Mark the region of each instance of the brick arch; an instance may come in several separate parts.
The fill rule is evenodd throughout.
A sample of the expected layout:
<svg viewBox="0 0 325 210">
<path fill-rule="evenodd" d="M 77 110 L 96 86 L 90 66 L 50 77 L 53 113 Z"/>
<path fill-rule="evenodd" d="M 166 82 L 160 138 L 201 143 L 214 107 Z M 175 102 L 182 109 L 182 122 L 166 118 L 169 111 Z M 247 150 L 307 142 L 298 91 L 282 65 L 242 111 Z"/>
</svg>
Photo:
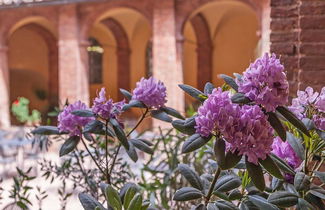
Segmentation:
<svg viewBox="0 0 325 210">
<path fill-rule="evenodd" d="M 118 87 L 128 90 L 130 90 L 130 51 L 130 46 L 128 37 L 123 27 L 119 22 L 112 18 L 107 18 L 109 19 L 102 20 L 101 23 L 105 25 L 113 34 L 117 44 L 116 52 L 117 56 L 118 80 Z M 119 90 L 118 97 L 120 99 L 124 99 L 123 95 L 122 95 Z"/>
<path fill-rule="evenodd" d="M 48 86 L 49 92 L 48 99 L 50 107 L 51 108 L 58 106 L 58 102 L 59 98 L 58 97 L 59 87 L 58 78 L 59 80 L 58 69 L 58 53 L 57 40 L 56 38 L 51 32 L 40 25 L 36 23 L 29 23 L 27 24 L 22 26 L 16 29 L 12 34 L 16 31 L 21 29 L 25 29 L 26 28 L 35 32 L 41 36 L 45 42 L 48 48 L 49 52 L 49 75 L 49 79 Z M 9 35 L 8 40 L 9 42 L 10 37 Z"/>
<path fill-rule="evenodd" d="M 87 40 L 87 37 L 94 23 L 104 14 L 108 11 L 122 9 L 129 9 L 134 11 L 140 14 L 149 22 L 150 26 L 152 26 L 152 22 L 154 1 L 141 0 L 137 1 L 121 0 L 116 1 L 106 2 L 102 4 L 90 5 L 85 5 L 85 7 L 81 6 L 79 9 L 81 14 L 80 19 L 80 36 L 82 40 Z"/>
<path fill-rule="evenodd" d="M 213 47 L 212 40 L 211 40 L 209 27 L 204 17 L 201 13 L 200 13 L 191 18 L 190 22 L 194 30 L 196 36 L 197 44 L 197 69 L 198 69 L 196 77 L 197 79 L 197 87 L 201 90 L 203 90 L 206 82 L 211 81 L 212 73 L 212 55 Z"/>
</svg>

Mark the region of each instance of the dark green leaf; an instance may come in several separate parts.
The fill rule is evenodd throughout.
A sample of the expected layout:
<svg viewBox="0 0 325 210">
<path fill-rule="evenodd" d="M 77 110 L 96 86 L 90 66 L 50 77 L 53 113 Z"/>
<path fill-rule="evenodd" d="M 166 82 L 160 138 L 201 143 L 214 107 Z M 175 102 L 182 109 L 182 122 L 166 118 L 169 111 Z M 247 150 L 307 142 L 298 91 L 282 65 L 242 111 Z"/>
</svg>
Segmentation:
<svg viewBox="0 0 325 210">
<path fill-rule="evenodd" d="M 232 88 L 237 92 L 238 92 L 238 86 L 234 79 L 231 77 L 224 74 L 220 74 L 219 76 Z"/>
<path fill-rule="evenodd" d="M 310 185 L 310 180 L 309 176 L 306 175 L 302 172 L 297 172 L 294 179 L 294 185 L 297 191 L 305 191 L 309 189 Z"/>
<path fill-rule="evenodd" d="M 295 209 L 300 210 L 313 210 L 314 208 L 310 203 L 305 200 L 301 198 L 299 198 L 298 201 L 297 208 Z"/>
<path fill-rule="evenodd" d="M 106 190 L 106 196 L 108 205 L 112 207 L 115 210 L 122 210 L 122 203 L 118 193 L 111 185 L 107 185 Z"/>
<path fill-rule="evenodd" d="M 128 91 L 124 89 L 120 88 L 120 92 L 130 101 L 132 97 L 132 94 Z"/>
<path fill-rule="evenodd" d="M 63 144 L 60 149 L 59 156 L 60 154 L 60 158 L 61 157 L 73 151 L 77 146 L 79 142 L 80 138 L 79 136 L 72 136 L 68 138 Z"/>
<path fill-rule="evenodd" d="M 60 133 L 57 127 L 55 126 L 40 126 L 38 127 L 32 131 L 31 132 L 32 134 L 47 135 L 56 135 L 60 134 Z"/>
<path fill-rule="evenodd" d="M 207 95 L 212 93 L 212 92 L 215 87 L 212 83 L 208 82 L 205 84 L 204 91 L 204 93 Z"/>
<path fill-rule="evenodd" d="M 179 131 L 185 134 L 192 135 L 197 131 L 195 129 L 194 126 L 190 126 L 186 127 L 185 125 L 185 121 L 183 120 L 175 120 L 173 121 L 172 122 L 172 126 Z"/>
<path fill-rule="evenodd" d="M 225 160 L 225 164 L 222 169 L 225 170 L 232 168 L 237 165 L 240 160 L 241 160 L 242 156 L 243 155 L 238 155 L 238 152 L 233 153 L 229 151 L 229 152 L 226 153 Z"/>
<path fill-rule="evenodd" d="M 285 190 L 292 193 L 297 195 L 298 197 L 299 195 L 299 194 L 297 190 L 296 189 L 293 184 L 288 183 L 284 183 L 283 186 Z"/>
<path fill-rule="evenodd" d="M 229 197 L 230 200 L 240 200 L 243 196 L 239 190 L 238 189 L 234 189 L 234 190 L 230 192 L 228 197 Z"/>
<path fill-rule="evenodd" d="M 261 191 L 264 191 L 265 187 L 265 182 L 263 174 L 263 171 L 260 165 L 255 165 L 254 163 L 250 163 L 247 159 L 247 156 L 246 158 L 246 162 L 245 162 L 248 173 L 251 178 L 252 182 L 254 183 L 255 187 Z"/>
<path fill-rule="evenodd" d="M 277 107 L 276 110 L 292 124 L 302 132 L 306 135 L 310 137 L 310 135 L 307 128 L 306 127 L 293 113 L 286 108 L 281 106 Z"/>
<path fill-rule="evenodd" d="M 301 140 L 296 138 L 294 135 L 289 132 L 287 132 L 287 138 L 288 142 L 295 152 L 300 159 L 303 160 L 305 159 L 305 150 L 303 146 L 303 144 Z"/>
<path fill-rule="evenodd" d="M 266 210 L 277 210 L 280 208 L 278 208 L 274 205 L 270 203 L 264 198 L 258 195 L 250 195 L 249 194 L 248 199 L 258 207 L 261 209 Z"/>
<path fill-rule="evenodd" d="M 122 201 L 123 199 L 124 201 L 124 197 L 127 191 L 131 188 L 135 188 L 137 192 L 139 190 L 137 186 L 135 185 L 137 184 L 132 183 L 128 182 L 130 183 L 127 183 L 124 185 L 123 186 L 120 190 L 119 195 Z"/>
<path fill-rule="evenodd" d="M 74 110 L 76 111 L 72 111 L 71 114 L 81 117 L 93 117 L 95 116 L 93 112 L 90 110 Z"/>
<path fill-rule="evenodd" d="M 306 200 L 315 207 L 315 209 L 317 209 L 316 207 L 318 207 L 318 209 L 322 209 L 321 210 L 325 209 L 325 206 L 322 199 L 310 193 L 308 193 L 305 197 Z"/>
<path fill-rule="evenodd" d="M 226 210 L 238 210 L 239 208 L 232 203 L 227 201 L 221 200 L 219 200 L 215 202 L 215 204 L 219 209 Z"/>
<path fill-rule="evenodd" d="M 96 200 L 96 199 L 89 195 L 85 193 L 80 193 L 78 196 L 80 201 L 82 205 L 85 210 L 95 210 L 95 209 L 97 206 L 100 207 L 101 210 L 102 210 L 106 209 L 102 206 L 103 205 Z"/>
<path fill-rule="evenodd" d="M 194 210 L 206 210 L 206 208 L 204 204 L 200 204 L 196 206 Z"/>
<path fill-rule="evenodd" d="M 175 117 L 179 119 L 185 120 L 185 118 L 176 110 L 172 108 L 168 107 L 162 107 L 159 109 L 171 116 Z"/>
<path fill-rule="evenodd" d="M 271 112 L 269 112 L 267 113 L 268 117 L 268 120 L 273 128 L 277 133 L 282 140 L 285 141 L 286 141 L 286 131 L 282 123 L 278 118 L 275 113 Z"/>
<path fill-rule="evenodd" d="M 212 193 L 223 200 L 230 201 L 230 200 L 227 195 L 226 193 L 218 191 L 215 191 Z"/>
<path fill-rule="evenodd" d="M 137 139 L 132 139 L 128 142 L 131 142 L 134 146 L 140 150 L 149 154 L 153 154 L 154 153 L 153 149 L 152 149 L 145 143 L 141 140 Z"/>
<path fill-rule="evenodd" d="M 137 162 L 138 158 L 138 156 L 136 152 L 135 148 L 132 142 L 129 142 L 129 149 L 126 150 L 126 151 L 128 155 L 131 159 L 132 160 L 135 162 Z"/>
<path fill-rule="evenodd" d="M 133 198 L 130 203 L 127 209 L 128 210 L 141 210 L 142 206 L 142 197 L 138 192 Z"/>
<path fill-rule="evenodd" d="M 124 209 L 128 209 L 130 203 L 132 199 L 133 199 L 137 192 L 137 188 L 135 187 L 130 187 L 126 192 L 125 197 L 124 195 L 124 199 L 123 206 L 124 204 Z"/>
<path fill-rule="evenodd" d="M 219 138 L 217 138 L 214 145 L 214 151 L 216 158 L 218 164 L 221 169 L 226 168 L 225 150 L 226 146 L 225 145 L 225 141 L 223 139 Z"/>
<path fill-rule="evenodd" d="M 193 134 L 195 135 L 190 136 L 184 143 L 182 147 L 182 153 L 186 153 L 191 152 L 202 147 L 204 145 L 210 140 L 210 138 L 202 137 L 198 134 Z"/>
<path fill-rule="evenodd" d="M 129 101 L 129 103 L 124 105 L 122 109 L 124 111 L 125 111 L 133 107 L 140 108 L 146 108 L 145 104 L 144 104 L 140 101 L 136 100 L 133 100 Z"/>
<path fill-rule="evenodd" d="M 310 191 L 309 192 L 315 196 L 316 196 L 324 200 L 325 200 L 325 190 L 321 187 L 314 185 L 313 185 L 310 187 Z"/>
<path fill-rule="evenodd" d="M 168 122 L 172 122 L 172 118 L 165 113 L 164 111 L 158 110 L 151 110 L 153 111 L 149 111 L 151 112 L 151 116 L 156 119 L 158 119 L 162 121 Z"/>
<path fill-rule="evenodd" d="M 273 204 L 279 207 L 280 207 L 284 208 L 293 206 L 297 204 L 298 200 L 298 196 L 292 193 L 285 191 L 277 191 L 273 193 L 268 197 L 268 202 Z"/>
<path fill-rule="evenodd" d="M 102 135 L 105 135 L 105 124 L 98 120 L 94 120 L 85 125 L 83 132 L 84 133 L 90 133 Z M 108 136 L 114 137 L 114 132 L 109 128 L 106 129 L 108 129 L 107 132 Z"/>
<path fill-rule="evenodd" d="M 217 191 L 223 192 L 227 192 L 234 189 L 239 187 L 241 185 L 241 181 L 239 177 L 237 175 L 231 174 L 233 175 L 225 175 L 219 178 L 216 183 L 215 186 L 214 190 Z"/>
<path fill-rule="evenodd" d="M 322 172 L 316 171 L 314 172 L 317 177 L 324 183 L 325 183 L 325 172 Z"/>
<path fill-rule="evenodd" d="M 303 118 L 302 121 L 305 126 L 308 130 L 308 131 L 312 130 L 316 128 L 314 123 L 311 119 L 305 118 Z"/>
<path fill-rule="evenodd" d="M 233 73 L 233 74 L 236 78 L 237 80 L 241 80 L 242 79 L 242 75 L 237 73 Z"/>
<path fill-rule="evenodd" d="M 219 210 L 219 208 L 212 203 L 209 203 L 207 206 L 207 210 Z"/>
<path fill-rule="evenodd" d="M 127 151 L 129 148 L 129 144 L 126 136 L 118 121 L 116 119 L 112 118 L 111 117 L 110 122 L 118 139 L 126 149 Z"/>
<path fill-rule="evenodd" d="M 231 97 L 231 101 L 234 103 L 241 104 L 246 104 L 251 102 L 251 100 L 242 93 L 236 93 Z"/>
<path fill-rule="evenodd" d="M 198 199 L 202 197 L 203 195 L 201 191 L 195 188 L 191 187 L 184 187 L 176 191 L 176 193 L 174 195 L 173 200 L 180 201 L 185 201 Z"/>
<path fill-rule="evenodd" d="M 270 156 L 277 166 L 283 171 L 290 174 L 295 175 L 295 171 L 285 162 L 280 158 L 273 154 L 270 155 Z"/>
<path fill-rule="evenodd" d="M 283 177 L 278 167 L 274 162 L 268 155 L 265 160 L 263 160 L 259 159 L 259 163 L 273 176 L 279 179 L 283 179 Z"/>
<path fill-rule="evenodd" d="M 193 87 L 192 87 L 188 85 L 182 84 L 178 86 L 180 87 L 180 88 L 188 94 L 194 98 L 202 102 L 204 102 L 207 98 L 207 96 L 202 92 Z"/>
<path fill-rule="evenodd" d="M 187 165 L 185 164 L 178 164 L 178 169 L 180 172 L 193 187 L 200 190 L 203 190 L 203 186 L 201 181 L 200 178 L 196 172 Z"/>
</svg>

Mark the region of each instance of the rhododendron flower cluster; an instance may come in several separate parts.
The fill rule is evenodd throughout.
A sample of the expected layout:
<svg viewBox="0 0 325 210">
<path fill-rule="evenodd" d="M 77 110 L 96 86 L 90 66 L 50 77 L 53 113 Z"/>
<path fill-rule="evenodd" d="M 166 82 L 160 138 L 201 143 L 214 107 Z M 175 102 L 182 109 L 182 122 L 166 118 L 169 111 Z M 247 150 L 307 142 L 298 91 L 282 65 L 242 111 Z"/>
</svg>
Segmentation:
<svg viewBox="0 0 325 210">
<path fill-rule="evenodd" d="M 106 99 L 106 93 L 105 88 L 102 88 L 99 93 L 97 97 L 95 98 L 93 102 L 92 111 L 96 114 L 105 119 L 114 118 L 115 118 L 122 113 L 122 108 L 125 103 L 124 101 L 114 103 L 112 99 Z"/>
<path fill-rule="evenodd" d="M 288 163 L 288 165 L 292 167 L 294 169 L 296 169 L 301 165 L 302 161 L 296 154 L 292 147 L 291 146 L 287 141 L 285 142 L 283 142 L 279 137 L 275 137 L 272 146 L 272 152 L 279 157 Z M 289 174 L 286 174 L 285 177 L 286 180 L 290 182 L 293 182 L 293 175 Z"/>
<path fill-rule="evenodd" d="M 253 63 L 249 67 L 243 74 L 242 78 L 237 80 L 239 87 L 238 91 L 245 94 L 245 96 L 258 104 L 263 106 L 267 112 L 274 111 L 279 106 L 285 105 L 288 101 L 289 85 L 284 70 L 284 66 L 280 62 L 280 61 L 275 54 L 270 55 L 266 53 L 263 57 L 259 58 Z"/>
<path fill-rule="evenodd" d="M 166 89 L 165 85 L 161 81 L 157 81 L 155 78 L 151 77 L 149 79 L 141 78 L 141 80 L 140 81 L 136 83 L 136 87 L 133 91 L 133 94 L 132 99 L 134 100 L 138 100 L 144 103 L 147 107 L 152 108 L 158 108 L 163 107 L 166 102 L 167 102 L 166 97 L 167 96 Z"/>
<path fill-rule="evenodd" d="M 322 88 L 321 93 L 319 93 L 315 91 L 311 87 L 307 87 L 304 91 L 297 91 L 297 98 L 292 99 L 292 105 L 288 108 L 300 119 L 307 118 L 311 118 L 314 122 L 317 128 L 321 130 L 325 130 L 325 87 Z"/>
<path fill-rule="evenodd" d="M 59 114 L 58 119 L 58 128 L 60 132 L 68 132 L 70 136 L 81 136 L 82 134 L 80 129 L 91 121 L 94 120 L 94 117 L 83 117 L 72 114 L 73 111 L 80 110 L 88 110 L 88 108 L 85 104 L 80 101 L 76 101 L 76 102 L 65 107 L 63 111 Z"/>
<path fill-rule="evenodd" d="M 245 155 L 248 157 L 248 161 L 257 164 L 259 159 L 265 159 L 267 155 L 271 152 L 271 147 L 273 140 L 273 130 L 270 125 L 260 107 L 256 105 L 252 106 L 247 105 L 241 106 L 232 103 L 228 91 L 223 92 L 220 88 L 212 90 L 214 91 L 210 94 L 208 98 L 198 110 L 198 115 L 196 118 L 196 132 L 203 136 L 207 137 L 213 132 L 220 132 L 227 141 L 227 149 L 233 152 L 237 151 L 241 155 Z"/>
</svg>

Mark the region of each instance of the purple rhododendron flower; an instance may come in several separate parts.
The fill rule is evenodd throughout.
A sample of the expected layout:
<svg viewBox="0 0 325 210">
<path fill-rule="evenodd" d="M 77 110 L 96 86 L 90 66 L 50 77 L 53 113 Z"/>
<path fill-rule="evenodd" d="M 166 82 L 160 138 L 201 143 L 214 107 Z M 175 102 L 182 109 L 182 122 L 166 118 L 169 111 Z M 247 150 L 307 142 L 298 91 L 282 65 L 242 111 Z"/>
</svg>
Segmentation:
<svg viewBox="0 0 325 210">
<path fill-rule="evenodd" d="M 284 142 L 279 138 L 281 137 L 275 137 L 272 146 L 272 152 L 279 157 L 288 163 L 288 165 L 292 167 L 294 169 L 296 169 L 301 165 L 302 161 L 297 155 L 291 146 L 288 142 Z M 290 174 L 285 174 L 285 180 L 291 183 L 293 183 L 294 176 Z"/>
<path fill-rule="evenodd" d="M 85 104 L 80 101 L 78 101 L 65 107 L 63 111 L 59 114 L 58 119 L 58 128 L 60 132 L 68 132 L 70 136 L 81 136 L 82 134 L 80 130 L 81 128 L 91 121 L 95 119 L 94 117 L 82 117 L 74 115 L 71 112 L 78 110 L 88 110 L 88 108 Z"/>
<path fill-rule="evenodd" d="M 158 108 L 163 107 L 166 102 L 167 102 L 166 97 L 167 96 L 166 89 L 165 85 L 161 81 L 157 81 L 155 78 L 151 77 L 149 79 L 141 78 L 141 80 L 140 81 L 136 83 L 136 87 L 133 91 L 133 94 L 132 99 L 134 100 L 138 100 L 142 102 L 148 107 L 153 107 Z"/>
<path fill-rule="evenodd" d="M 244 155 L 248 157 L 248 161 L 255 164 L 258 164 L 258 159 L 264 160 L 271 151 L 272 150 L 273 136 L 273 129 L 269 123 L 265 115 L 258 105 L 253 106 L 245 105 L 241 107 L 239 115 L 232 125 L 227 126 L 227 128 L 223 134 L 226 138 L 230 145 L 227 149 L 233 152 L 237 151 L 240 155 Z"/>
<path fill-rule="evenodd" d="M 106 93 L 105 88 L 102 88 L 99 93 L 97 97 L 95 98 L 93 102 L 92 111 L 96 114 L 105 119 L 114 118 L 115 118 L 122 113 L 122 108 L 125 103 L 124 100 L 120 102 L 114 103 L 112 99 L 106 99 Z"/>
<path fill-rule="evenodd" d="M 227 125 L 232 125 L 234 120 L 233 116 L 236 116 L 236 111 L 239 112 L 239 105 L 235 104 L 232 104 L 228 91 L 222 92 L 221 88 L 218 88 L 213 90 L 213 91 L 198 110 L 198 114 L 195 119 L 196 123 L 196 132 L 205 137 L 209 136 L 214 130 L 223 131 Z"/>
<path fill-rule="evenodd" d="M 311 118 L 315 124 L 317 128 L 321 130 L 325 130 L 325 87 L 322 88 L 321 93 L 315 92 L 317 91 L 314 92 L 313 88 L 309 87 L 308 87 L 303 91 L 297 91 L 297 98 L 292 99 L 292 105 L 288 108 L 300 119 L 307 118 Z M 313 115 L 311 116 L 306 114 L 309 113 L 313 113 Z M 307 111 L 307 110 L 311 110 L 312 111 Z"/>
<path fill-rule="evenodd" d="M 271 147 L 273 140 L 273 130 L 259 106 L 251 106 L 245 105 L 241 107 L 237 104 L 233 104 L 230 99 L 228 90 L 224 92 L 219 88 L 213 90 L 212 94 L 209 95 L 208 98 L 198 110 L 198 114 L 195 119 L 196 123 L 196 132 L 203 136 L 207 137 L 208 136 L 215 131 L 216 133 L 220 132 L 227 141 L 227 150 L 233 152 L 237 151 L 239 154 L 248 156 L 248 161 L 257 164 L 259 159 L 265 159 L 267 155 L 271 152 Z"/>
<path fill-rule="evenodd" d="M 284 67 L 274 53 L 270 56 L 266 53 L 263 57 L 259 58 L 253 63 L 249 67 L 243 74 L 243 76 L 240 80 L 236 79 L 239 86 L 239 92 L 244 93 L 246 97 L 254 101 L 258 104 L 262 105 L 268 112 L 273 111 L 279 106 L 285 105 L 288 101 L 289 85 L 286 76 L 284 72 Z"/>
</svg>

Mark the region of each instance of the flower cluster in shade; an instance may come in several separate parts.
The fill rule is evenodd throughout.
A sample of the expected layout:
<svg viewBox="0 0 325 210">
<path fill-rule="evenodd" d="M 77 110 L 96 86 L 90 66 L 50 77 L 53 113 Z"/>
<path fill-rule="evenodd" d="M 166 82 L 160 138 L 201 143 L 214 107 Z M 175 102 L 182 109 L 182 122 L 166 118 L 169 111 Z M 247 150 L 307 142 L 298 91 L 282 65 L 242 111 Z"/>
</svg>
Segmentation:
<svg viewBox="0 0 325 210">
<path fill-rule="evenodd" d="M 93 102 L 92 111 L 99 116 L 104 119 L 117 118 L 122 112 L 122 108 L 125 103 L 124 100 L 116 103 L 114 103 L 112 99 L 107 99 L 106 97 L 106 93 L 105 88 L 102 88 L 99 93 L 97 97 L 95 98 Z"/>
<path fill-rule="evenodd" d="M 212 94 L 209 95 L 208 98 L 198 110 L 198 114 L 195 120 L 196 122 L 196 132 L 203 136 L 207 137 L 212 133 L 220 133 L 227 142 L 227 150 L 233 152 L 238 152 L 238 154 L 247 156 L 249 162 L 256 164 L 258 163 L 258 158 L 264 160 L 271 151 L 271 147 L 273 142 L 273 130 L 270 125 L 260 107 L 256 105 L 252 106 L 247 105 L 241 106 L 232 103 L 228 91 L 221 92 L 223 91 L 219 88 L 213 90 Z"/>
<path fill-rule="evenodd" d="M 166 88 L 163 82 L 159 81 L 152 77 L 151 77 L 147 79 L 143 78 L 138 82 L 136 83 L 136 87 L 133 91 L 133 94 L 132 99 L 134 100 L 138 100 L 145 104 L 147 107 L 152 108 L 158 108 L 163 107 L 166 102 L 167 102 L 166 98 L 167 94 L 166 92 Z"/>
<path fill-rule="evenodd" d="M 292 105 L 288 108 L 300 119 L 307 118 L 311 118 L 314 122 L 317 128 L 321 130 L 325 130 L 325 88 L 324 86 L 319 94 L 316 90 L 315 92 L 312 87 L 308 87 L 303 91 L 297 91 L 297 97 L 292 100 Z"/>
<path fill-rule="evenodd" d="M 73 111 L 80 110 L 88 110 L 88 108 L 85 104 L 80 101 L 77 101 L 74 103 L 66 106 L 63 111 L 59 114 L 58 119 L 58 128 L 60 132 L 68 132 L 70 136 L 81 136 L 82 134 L 80 129 L 91 121 L 94 120 L 94 117 L 82 117 L 72 114 Z"/>
<path fill-rule="evenodd" d="M 239 87 L 238 91 L 245 94 L 245 96 L 258 104 L 263 106 L 267 112 L 274 111 L 279 106 L 285 105 L 288 102 L 289 86 L 284 70 L 284 66 L 280 62 L 280 61 L 275 54 L 270 55 L 266 53 L 263 57 L 259 58 L 253 63 L 249 66 L 243 74 L 242 78 L 236 80 Z"/>
<path fill-rule="evenodd" d="M 302 161 L 297 155 L 293 149 L 287 141 L 285 142 L 284 142 L 279 138 L 281 137 L 275 137 L 272 146 L 272 153 L 273 153 L 285 161 L 286 161 L 287 164 L 294 169 L 296 169 L 301 165 Z M 286 174 L 285 177 L 286 181 L 293 182 L 293 180 L 294 176 L 290 174 Z"/>
</svg>

